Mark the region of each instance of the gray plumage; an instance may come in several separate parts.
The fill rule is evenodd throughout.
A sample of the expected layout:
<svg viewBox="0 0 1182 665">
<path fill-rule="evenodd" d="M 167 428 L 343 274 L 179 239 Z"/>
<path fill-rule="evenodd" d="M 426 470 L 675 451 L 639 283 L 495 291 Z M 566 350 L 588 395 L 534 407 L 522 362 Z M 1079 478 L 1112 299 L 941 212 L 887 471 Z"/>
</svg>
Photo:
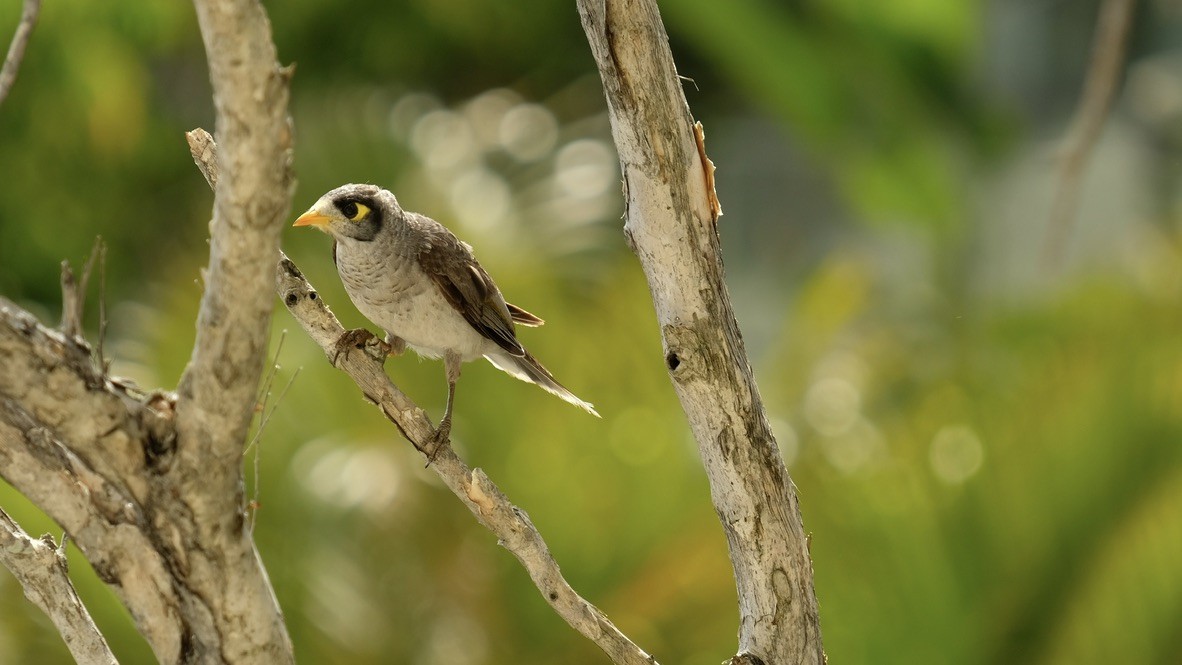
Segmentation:
<svg viewBox="0 0 1182 665">
<path fill-rule="evenodd" d="M 495 283 L 474 257 L 471 248 L 440 223 L 425 216 L 402 209 L 393 194 L 374 185 L 349 184 L 330 191 L 297 220 L 296 225 L 315 225 L 334 237 L 333 257 L 347 293 L 361 313 L 387 333 L 387 341 L 396 353 L 404 344 L 426 358 L 444 358 L 449 387 L 448 407 L 440 426 L 444 438 L 450 425 L 455 383 L 462 363 L 485 357 L 496 367 L 524 381 L 528 381 L 597 416 L 594 408 L 561 385 L 516 339 L 514 324 L 538 326 L 544 321 L 522 309 L 507 303 Z"/>
</svg>

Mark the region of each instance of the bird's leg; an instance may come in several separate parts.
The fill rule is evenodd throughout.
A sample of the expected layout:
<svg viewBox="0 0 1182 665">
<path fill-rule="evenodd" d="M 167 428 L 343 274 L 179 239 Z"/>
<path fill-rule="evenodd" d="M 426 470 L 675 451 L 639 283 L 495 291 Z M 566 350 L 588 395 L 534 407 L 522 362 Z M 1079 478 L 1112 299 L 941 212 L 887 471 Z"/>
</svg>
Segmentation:
<svg viewBox="0 0 1182 665">
<path fill-rule="evenodd" d="M 449 437 L 451 428 L 456 384 L 461 373 L 462 361 L 460 355 L 450 350 L 445 352 L 444 359 L 446 376 L 448 384 L 448 396 L 444 414 L 431 439 L 431 447 L 427 452 L 428 464 L 433 461 L 438 452 L 449 443 Z"/>
<path fill-rule="evenodd" d="M 339 358 L 342 354 L 347 358 L 350 351 L 355 348 L 362 349 L 374 359 L 383 362 L 388 355 L 399 355 L 405 348 L 405 342 L 398 338 L 387 333 L 385 341 L 380 340 L 369 330 L 361 328 L 346 331 L 340 335 L 336 342 L 332 363 L 335 367 Z"/>
</svg>

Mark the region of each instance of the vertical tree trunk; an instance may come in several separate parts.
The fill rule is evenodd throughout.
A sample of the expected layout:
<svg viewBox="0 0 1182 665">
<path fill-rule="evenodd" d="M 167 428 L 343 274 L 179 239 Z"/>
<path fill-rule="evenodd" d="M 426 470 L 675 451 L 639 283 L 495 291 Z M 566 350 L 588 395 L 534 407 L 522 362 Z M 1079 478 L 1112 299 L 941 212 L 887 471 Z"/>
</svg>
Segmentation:
<svg viewBox="0 0 1182 665">
<path fill-rule="evenodd" d="M 578 0 L 580 15 L 602 79 L 623 175 L 627 209 L 626 235 L 646 274 L 661 330 L 665 363 L 694 434 L 709 479 L 713 501 L 727 538 L 738 591 L 741 621 L 736 663 L 806 663 L 820 665 L 824 660 L 811 562 L 794 486 L 786 471 L 751 372 L 725 284 L 716 224 L 720 211 L 713 187 L 713 165 L 706 159 L 700 126 L 695 126 L 684 98 L 655 0 Z"/>
</svg>

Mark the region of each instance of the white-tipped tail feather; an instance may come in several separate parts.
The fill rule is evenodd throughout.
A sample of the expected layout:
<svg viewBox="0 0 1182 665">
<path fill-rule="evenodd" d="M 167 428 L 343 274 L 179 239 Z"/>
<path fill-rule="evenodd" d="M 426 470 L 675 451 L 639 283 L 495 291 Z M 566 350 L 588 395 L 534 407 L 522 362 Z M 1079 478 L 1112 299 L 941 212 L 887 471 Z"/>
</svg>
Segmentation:
<svg viewBox="0 0 1182 665">
<path fill-rule="evenodd" d="M 600 417 L 591 403 L 582 400 L 558 382 L 548 370 L 544 367 L 527 351 L 523 357 L 517 357 L 499 349 L 497 353 L 484 355 L 486 359 L 499 369 L 521 380 L 535 384 L 562 399 L 588 412 L 596 417 Z"/>
</svg>

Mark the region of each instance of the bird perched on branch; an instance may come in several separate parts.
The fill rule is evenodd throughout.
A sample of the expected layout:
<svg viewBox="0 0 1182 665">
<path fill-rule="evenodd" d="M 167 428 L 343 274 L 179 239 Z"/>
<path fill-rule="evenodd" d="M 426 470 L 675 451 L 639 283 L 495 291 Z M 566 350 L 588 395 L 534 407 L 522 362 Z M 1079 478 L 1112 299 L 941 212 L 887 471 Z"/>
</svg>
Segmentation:
<svg viewBox="0 0 1182 665">
<path fill-rule="evenodd" d="M 435 445 L 446 443 L 450 432 L 456 385 L 463 363 L 485 356 L 493 365 L 519 379 L 530 382 L 598 417 L 594 408 L 561 385 L 516 339 L 514 324 L 540 326 L 543 320 L 506 301 L 497 286 L 475 258 L 470 248 L 443 225 L 423 215 L 403 210 L 391 192 L 370 184 L 348 184 L 328 192 L 294 222 L 294 226 L 314 226 L 334 237 L 333 258 L 349 297 L 363 315 L 386 332 L 385 342 L 378 342 L 383 355 L 399 354 L 408 346 L 424 358 L 443 358 L 448 386 L 448 397 L 444 414 L 435 433 Z M 364 328 L 345 332 L 337 344 L 338 354 L 364 345 L 375 336 Z"/>
</svg>

